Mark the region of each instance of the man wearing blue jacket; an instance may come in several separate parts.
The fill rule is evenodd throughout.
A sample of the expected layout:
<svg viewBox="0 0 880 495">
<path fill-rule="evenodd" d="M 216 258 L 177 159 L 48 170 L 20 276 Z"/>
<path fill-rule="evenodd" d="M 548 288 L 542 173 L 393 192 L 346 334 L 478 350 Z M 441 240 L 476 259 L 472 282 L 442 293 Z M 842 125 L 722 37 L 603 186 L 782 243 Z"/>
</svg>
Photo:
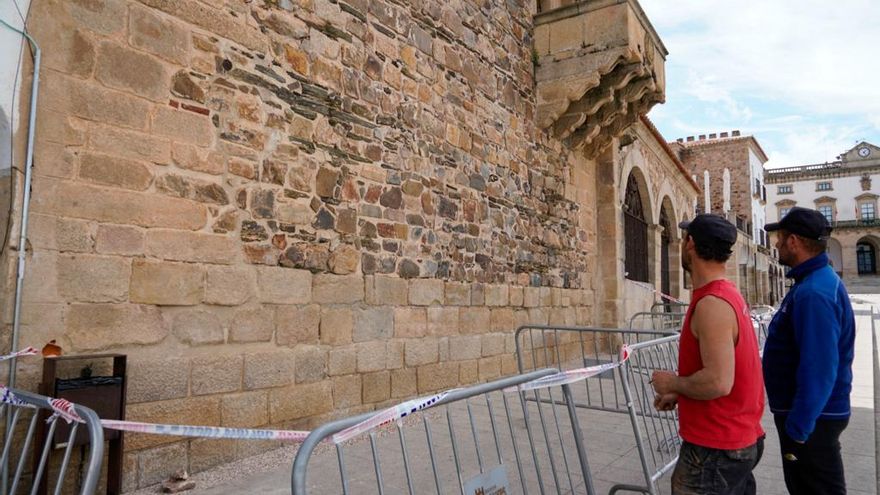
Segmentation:
<svg viewBox="0 0 880 495">
<path fill-rule="evenodd" d="M 795 207 L 779 222 L 765 225 L 765 231 L 778 231 L 776 242 L 780 262 L 792 268 L 785 276 L 794 279 L 794 284 L 782 302 L 770 325 L 763 355 L 763 369 L 770 407 L 773 413 L 780 441 L 785 482 L 790 494 L 806 495 L 813 494 L 822 495 L 845 494 L 846 489 L 839 437 L 849 422 L 855 330 L 854 317 L 846 288 L 831 266 L 825 250 L 831 229 L 824 215 L 814 210 Z"/>
</svg>

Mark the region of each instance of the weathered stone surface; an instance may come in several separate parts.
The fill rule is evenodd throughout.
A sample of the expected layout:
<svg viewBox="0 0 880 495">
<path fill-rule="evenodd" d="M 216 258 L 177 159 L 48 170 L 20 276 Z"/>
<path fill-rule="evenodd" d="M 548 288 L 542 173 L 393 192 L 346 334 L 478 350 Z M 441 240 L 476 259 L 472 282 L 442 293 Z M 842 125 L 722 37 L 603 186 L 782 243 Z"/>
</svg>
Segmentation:
<svg viewBox="0 0 880 495">
<path fill-rule="evenodd" d="M 224 331 L 220 319 L 214 312 L 203 310 L 192 309 L 177 313 L 173 318 L 172 323 L 172 329 L 174 334 L 181 342 L 196 346 L 198 345 L 219 344 L 223 343 L 225 339 Z"/>
<path fill-rule="evenodd" d="M 326 369 L 327 353 L 322 347 L 303 345 L 294 349 L 296 370 L 295 374 L 297 383 L 303 383 L 312 382 L 324 379 L 326 376 Z"/>
<path fill-rule="evenodd" d="M 488 306 L 507 306 L 509 302 L 509 289 L 507 285 L 499 285 L 493 284 L 485 287 L 485 304 Z"/>
<path fill-rule="evenodd" d="M 354 322 L 354 318 L 351 308 L 345 307 L 324 307 L 321 312 L 320 335 L 320 340 L 322 344 L 333 345 L 340 345 L 347 344 L 352 342 L 352 333 Z"/>
<path fill-rule="evenodd" d="M 160 17 L 150 10 L 137 6 L 132 6 L 130 10 L 129 24 L 130 28 L 129 41 L 132 46 L 149 52 L 171 62 L 183 65 L 188 62 L 190 50 L 190 34 L 180 23 L 174 22 L 166 17 Z"/>
<path fill-rule="evenodd" d="M 236 460 L 237 452 L 238 441 L 234 439 L 197 438 L 190 442 L 189 455 L 189 465 L 190 472 L 200 472 Z M 195 484 L 195 480 L 188 480 L 190 483 Z"/>
<path fill-rule="evenodd" d="M 179 261 L 224 264 L 231 264 L 236 258 L 238 247 L 234 239 L 223 235 L 197 233 L 177 230 L 151 229 L 146 232 L 146 250 L 147 254 L 161 259 Z"/>
<path fill-rule="evenodd" d="M 216 152 L 204 153 L 198 148 L 194 146 L 180 143 L 174 143 L 172 150 L 172 159 L 175 164 L 182 168 L 214 175 L 219 175 L 226 171 L 226 166 L 227 162 L 224 156 Z"/>
<path fill-rule="evenodd" d="M 447 336 L 458 335 L 459 331 L 459 308 L 455 307 L 431 307 L 427 309 L 427 335 L 438 336 Z"/>
<path fill-rule="evenodd" d="M 390 371 L 379 371 L 381 372 L 369 373 L 362 375 L 363 393 L 363 402 L 366 404 L 384 401 L 389 399 L 391 391 L 390 375 Z"/>
<path fill-rule="evenodd" d="M 278 345 L 292 346 L 298 344 L 314 344 L 319 342 L 319 326 L 321 319 L 321 307 L 317 305 L 292 306 L 286 305 L 277 308 L 276 321 L 277 328 L 276 333 L 276 341 Z"/>
<path fill-rule="evenodd" d="M 331 252 L 328 261 L 328 265 L 333 274 L 346 275 L 356 272 L 360 258 L 360 251 L 349 245 L 343 245 Z"/>
<path fill-rule="evenodd" d="M 394 315 L 394 336 L 397 338 L 416 338 L 425 336 L 427 332 L 427 314 L 425 308 L 414 308 L 401 307 L 395 308 Z"/>
<path fill-rule="evenodd" d="M 408 366 L 416 366 L 438 362 L 438 341 L 434 338 L 427 338 L 418 339 L 410 339 L 405 342 L 405 364 Z"/>
<path fill-rule="evenodd" d="M 445 283 L 445 289 L 446 305 L 467 306 L 471 304 L 471 289 L 469 284 L 450 282 Z"/>
<path fill-rule="evenodd" d="M 459 373 L 458 364 L 454 362 L 447 362 L 422 366 L 417 369 L 417 375 L 418 391 L 420 394 L 430 392 L 449 389 L 455 387 L 458 383 Z"/>
<path fill-rule="evenodd" d="M 255 391 L 223 396 L 221 400 L 221 408 L 222 426 L 242 428 L 251 428 L 265 425 L 269 422 L 268 405 L 268 391 Z"/>
<path fill-rule="evenodd" d="M 484 358 L 479 361 L 479 373 L 481 381 L 487 381 L 496 379 L 501 376 L 501 356 L 496 356 L 494 357 Z"/>
<path fill-rule="evenodd" d="M 362 276 L 358 275 L 339 276 L 337 275 L 319 274 L 314 277 L 312 287 L 312 295 L 314 302 L 322 304 L 349 304 L 363 301 L 364 297 L 364 281 Z"/>
<path fill-rule="evenodd" d="M 219 205 L 225 205 L 229 204 L 229 197 L 223 186 L 214 182 L 200 180 L 177 174 L 169 173 L 159 177 L 156 181 L 155 186 L 157 190 L 170 196 L 187 199 L 203 203 Z"/>
<path fill-rule="evenodd" d="M 207 219 L 205 206 L 187 200 L 172 198 L 164 198 L 159 202 L 152 194 L 121 190 L 116 190 L 80 184 L 44 180 L 39 183 L 39 192 L 35 192 L 32 207 L 35 212 L 95 220 L 110 223 L 134 225 L 144 227 L 159 227 L 195 230 L 203 227 Z"/>
<path fill-rule="evenodd" d="M 302 304 L 309 303 L 312 298 L 313 275 L 308 271 L 279 267 L 257 267 L 259 295 L 261 302 L 276 304 Z"/>
<path fill-rule="evenodd" d="M 354 311 L 354 330 L 352 336 L 353 342 L 364 342 L 390 339 L 394 334 L 394 312 L 392 308 L 387 306 L 382 307 L 359 309 Z"/>
<path fill-rule="evenodd" d="M 419 306 L 429 306 L 435 304 L 443 304 L 444 300 L 444 283 L 442 280 L 430 279 L 416 279 L 409 282 L 409 304 Z"/>
<path fill-rule="evenodd" d="M 271 340 L 274 330 L 274 308 L 268 307 L 261 308 L 245 309 L 237 311 L 230 324 L 229 333 L 229 342 L 267 342 Z"/>
<path fill-rule="evenodd" d="M 331 411 L 333 407 L 333 401 L 330 381 L 323 381 L 315 383 L 304 384 L 278 389 L 271 390 L 269 400 L 270 422 L 276 422 L 292 420 L 313 416 Z"/>
<path fill-rule="evenodd" d="M 289 385 L 294 383 L 295 371 L 297 365 L 294 350 L 278 350 L 274 351 L 260 352 L 246 355 L 244 359 L 244 387 L 248 390 Z"/>
<path fill-rule="evenodd" d="M 83 153 L 80 158 L 79 177 L 88 182 L 140 191 L 146 190 L 153 181 L 153 173 L 149 166 L 143 163 L 132 160 L 95 153 Z"/>
<path fill-rule="evenodd" d="M 482 352 L 482 357 L 487 357 L 499 355 L 505 352 L 505 334 L 489 334 L 481 336 Z"/>
<path fill-rule="evenodd" d="M 490 328 L 493 331 L 508 332 L 514 332 L 518 326 L 514 311 L 512 308 L 492 308 L 490 316 Z"/>
<path fill-rule="evenodd" d="M 162 305 L 192 305 L 199 304 L 204 299 L 205 277 L 204 268 L 196 265 L 166 262 L 155 262 L 139 259 L 132 262 L 130 297 L 131 302 Z"/>
<path fill-rule="evenodd" d="M 365 277 L 366 287 L 366 303 L 372 305 L 406 305 L 408 294 L 408 284 L 406 280 L 397 277 L 378 275 Z"/>
<path fill-rule="evenodd" d="M 397 399 L 402 398 L 413 397 L 418 393 L 417 382 L 417 373 L 415 369 L 397 369 L 391 371 L 391 397 Z"/>
<path fill-rule="evenodd" d="M 97 79 L 107 86 L 128 91 L 136 95 L 158 101 L 164 101 L 167 97 L 170 81 L 170 76 L 164 65 L 150 56 L 111 42 L 104 42 L 99 47 L 95 75 Z"/>
<path fill-rule="evenodd" d="M 357 371 L 357 350 L 353 347 L 344 347 L 346 348 L 331 349 L 328 354 L 328 375 L 333 376 L 353 374 Z"/>
<path fill-rule="evenodd" d="M 140 474 L 140 482 L 141 486 L 146 486 L 158 483 L 167 478 L 169 474 L 181 470 L 187 470 L 189 465 L 187 446 L 183 443 L 179 443 L 143 451 L 139 455 L 138 466 L 138 470 Z"/>
<path fill-rule="evenodd" d="M 255 269 L 249 266 L 207 266 L 206 271 L 206 286 L 205 303 L 227 306 L 234 306 L 243 304 L 255 298 L 257 287 L 257 275 Z"/>
<path fill-rule="evenodd" d="M 357 371 L 360 373 L 382 370 L 386 368 L 386 342 L 371 342 L 361 343 L 356 345 L 357 351 Z"/>
<path fill-rule="evenodd" d="M 450 352 L 450 359 L 457 361 L 476 359 L 481 357 L 481 336 L 461 336 L 449 340 Z"/>
<path fill-rule="evenodd" d="M 468 308 L 461 308 L 459 316 L 461 334 L 485 333 L 490 330 L 490 312 L 489 308 L 470 307 Z"/>
<path fill-rule="evenodd" d="M 69 307 L 65 320 L 66 337 L 76 351 L 94 351 L 129 345 L 139 345 L 154 344 L 163 340 L 169 331 L 157 307 L 128 304 L 74 304 Z"/>
<path fill-rule="evenodd" d="M 58 290 L 60 295 L 69 301 L 92 302 L 122 302 L 128 299 L 128 282 L 131 272 L 131 261 L 125 258 L 79 254 L 80 255 L 60 255 L 57 260 L 58 264 Z"/>
<path fill-rule="evenodd" d="M 145 238 L 144 231 L 138 228 L 128 226 L 105 224 L 98 226 L 95 242 L 95 249 L 98 253 L 105 254 L 132 255 L 144 254 Z"/>
<path fill-rule="evenodd" d="M 207 117 L 190 112 L 163 106 L 157 108 L 151 119 L 151 127 L 156 134 L 177 140 L 202 146 L 210 145 L 213 141 L 214 131 Z"/>
<path fill-rule="evenodd" d="M 88 143 L 89 148 L 99 153 L 135 160 L 161 164 L 169 164 L 171 157 L 171 146 L 169 140 L 147 134 L 128 130 L 120 127 L 108 125 L 93 124 L 89 126 Z"/>
<path fill-rule="evenodd" d="M 101 123 L 126 127 L 136 130 L 146 131 L 150 107 L 148 101 L 118 91 L 107 89 L 57 73 L 53 73 L 41 78 L 42 86 L 40 96 L 41 106 L 46 108 L 73 115 Z"/>
<path fill-rule="evenodd" d="M 229 356 L 215 356 L 194 358 L 192 364 L 192 395 L 202 395 L 240 391 L 242 382 L 243 357 L 239 355 Z"/>
<path fill-rule="evenodd" d="M 126 420 L 164 424 L 173 424 L 177 422 L 181 424 L 214 426 L 220 423 L 220 399 L 216 396 L 204 396 L 130 405 L 126 411 Z M 160 435 L 134 434 L 126 434 L 126 444 L 135 450 L 179 441 L 179 437 Z"/>
<path fill-rule="evenodd" d="M 334 408 L 338 410 L 357 406 L 362 404 L 362 384 L 361 377 L 356 375 L 337 377 L 332 380 L 333 392 Z"/>
<path fill-rule="evenodd" d="M 242 23 L 228 12 L 194 0 L 142 0 L 145 5 L 155 8 L 184 21 L 195 25 L 212 32 L 222 33 L 227 38 L 259 52 L 266 53 L 266 40 L 258 31 L 248 24 Z"/>
<path fill-rule="evenodd" d="M 175 399 L 188 396 L 189 387 L 189 372 L 190 364 L 187 358 L 173 358 L 171 359 L 147 360 L 133 360 L 128 362 L 127 367 L 128 377 L 126 399 L 129 404 Z"/>
</svg>

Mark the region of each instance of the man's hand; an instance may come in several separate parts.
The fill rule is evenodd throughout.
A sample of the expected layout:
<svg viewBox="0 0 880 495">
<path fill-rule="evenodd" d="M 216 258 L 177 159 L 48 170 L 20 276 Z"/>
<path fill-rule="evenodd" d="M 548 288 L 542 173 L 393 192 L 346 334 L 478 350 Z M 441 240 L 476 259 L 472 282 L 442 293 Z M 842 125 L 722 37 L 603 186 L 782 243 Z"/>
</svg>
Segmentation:
<svg viewBox="0 0 880 495">
<path fill-rule="evenodd" d="M 677 404 L 678 394 L 672 393 L 667 394 L 655 396 L 654 402 L 654 406 L 656 410 L 661 411 L 670 411 L 674 410 Z"/>
<path fill-rule="evenodd" d="M 668 371 L 654 371 L 652 375 L 651 383 L 656 393 L 661 396 L 672 393 L 678 393 L 675 389 L 675 384 L 678 379 L 677 375 L 675 373 Z"/>
</svg>

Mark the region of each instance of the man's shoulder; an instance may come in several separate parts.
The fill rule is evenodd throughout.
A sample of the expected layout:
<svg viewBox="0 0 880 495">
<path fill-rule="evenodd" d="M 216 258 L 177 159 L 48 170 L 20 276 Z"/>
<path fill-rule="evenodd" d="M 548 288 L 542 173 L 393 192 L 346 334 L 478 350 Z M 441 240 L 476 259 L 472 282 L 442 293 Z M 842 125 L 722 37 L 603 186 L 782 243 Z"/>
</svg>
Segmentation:
<svg viewBox="0 0 880 495">
<path fill-rule="evenodd" d="M 796 293 L 796 301 L 800 301 L 806 299 L 826 299 L 830 301 L 836 301 L 838 298 L 838 290 L 842 282 L 839 277 L 829 265 L 820 269 L 816 270 L 803 279 Z"/>
</svg>

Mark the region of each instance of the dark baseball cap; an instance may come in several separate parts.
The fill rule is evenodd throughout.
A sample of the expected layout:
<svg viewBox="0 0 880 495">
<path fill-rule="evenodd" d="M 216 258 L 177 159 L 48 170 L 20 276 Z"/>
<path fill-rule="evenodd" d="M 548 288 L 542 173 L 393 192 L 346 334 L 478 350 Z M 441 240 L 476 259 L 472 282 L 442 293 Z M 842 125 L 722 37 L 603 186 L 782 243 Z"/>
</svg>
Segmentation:
<svg viewBox="0 0 880 495">
<path fill-rule="evenodd" d="M 826 238 L 830 235 L 832 228 L 823 214 L 816 210 L 794 206 L 779 222 L 766 224 L 764 230 L 768 232 L 779 230 L 784 230 L 808 239 L 818 240 L 822 240 Z"/>
<path fill-rule="evenodd" d="M 736 242 L 737 235 L 737 231 L 736 227 L 723 217 L 715 214 L 700 214 L 690 221 L 684 221 L 679 224 L 680 228 L 686 230 L 690 236 L 694 238 L 696 242 L 708 242 L 719 243 L 731 246 Z"/>
</svg>

